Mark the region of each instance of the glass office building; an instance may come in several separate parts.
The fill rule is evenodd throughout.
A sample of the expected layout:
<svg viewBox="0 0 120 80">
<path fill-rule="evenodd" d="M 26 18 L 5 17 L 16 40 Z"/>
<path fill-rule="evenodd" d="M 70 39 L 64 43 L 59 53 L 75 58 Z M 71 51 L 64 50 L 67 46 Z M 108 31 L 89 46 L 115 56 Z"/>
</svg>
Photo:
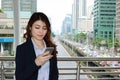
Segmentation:
<svg viewBox="0 0 120 80">
<path fill-rule="evenodd" d="M 112 37 L 113 37 L 115 30 L 115 23 L 114 19 L 116 15 L 116 0 L 95 0 L 94 3 L 94 34 L 96 38 L 99 38 L 108 39 Z"/>
<path fill-rule="evenodd" d="M 37 0 L 20 0 L 20 18 L 29 18 L 30 17 L 32 13 L 37 11 Z M 1 8 L 3 9 L 4 13 L 6 13 L 8 18 L 13 18 L 14 5 L 14 1 L 13 3 L 14 0 L 1 0 Z"/>
</svg>

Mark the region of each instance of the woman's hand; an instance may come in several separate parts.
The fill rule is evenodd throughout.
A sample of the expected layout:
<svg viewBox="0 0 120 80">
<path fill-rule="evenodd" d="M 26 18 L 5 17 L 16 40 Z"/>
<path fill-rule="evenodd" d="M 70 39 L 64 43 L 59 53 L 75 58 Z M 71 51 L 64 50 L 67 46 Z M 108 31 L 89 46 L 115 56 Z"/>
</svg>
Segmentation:
<svg viewBox="0 0 120 80">
<path fill-rule="evenodd" d="M 37 57 L 35 60 L 35 62 L 37 66 L 41 66 L 47 61 L 54 56 L 50 54 L 49 51 L 46 51 L 46 52 L 38 56 Z"/>
</svg>

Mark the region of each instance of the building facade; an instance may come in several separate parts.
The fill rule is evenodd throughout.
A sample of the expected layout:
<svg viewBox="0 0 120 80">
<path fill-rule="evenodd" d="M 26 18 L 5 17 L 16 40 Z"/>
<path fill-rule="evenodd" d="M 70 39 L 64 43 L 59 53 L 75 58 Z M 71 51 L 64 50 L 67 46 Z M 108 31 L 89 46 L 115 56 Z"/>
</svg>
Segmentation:
<svg viewBox="0 0 120 80">
<path fill-rule="evenodd" d="M 5 53 L 9 53 L 9 54 L 13 53 L 13 49 L 14 39 L 14 28 L 13 30 L 14 25 L 13 27 L 14 22 L 12 18 L 7 18 L 7 15 L 4 13 L 0 13 L 0 55 Z M 27 18 L 23 18 L 20 20 L 20 23 L 23 23 L 19 25 L 21 26 L 26 26 L 26 22 L 27 24 L 29 19 Z M 21 32 L 22 33 L 24 33 L 24 28 L 20 28 L 22 29 Z"/>
<path fill-rule="evenodd" d="M 37 0 L 20 0 L 20 18 L 29 18 L 30 17 L 32 13 L 37 11 Z M 14 11 L 13 13 L 14 9 L 14 2 L 13 1 L 15 0 L 1 0 L 1 8 L 3 9 L 4 13 L 8 14 L 7 15 L 7 18 L 13 18 L 13 15 Z"/>
<path fill-rule="evenodd" d="M 9 52 L 7 53 L 11 53 L 15 50 L 12 49 L 14 49 L 14 45 L 13 45 L 15 41 L 14 38 L 14 32 L 15 34 L 14 29 L 14 3 L 13 1 L 15 0 L 1 0 L 1 8 L 3 11 L 4 12 L 0 14 L 0 53 L 6 53 L 5 51 Z M 31 15 L 32 15 L 32 13 L 37 11 L 37 0 L 20 0 L 20 12 L 19 10 L 20 14 L 20 34 L 21 32 L 20 36 L 21 42 L 23 41 L 23 34 L 25 30 L 25 28 Z"/>
<path fill-rule="evenodd" d="M 81 27 L 85 27 L 80 25 L 81 23 L 84 19 L 83 18 L 87 16 L 87 4 L 86 6 L 87 1 L 85 0 L 74 0 L 73 6 L 72 9 L 73 7 L 72 12 L 72 32 L 74 33 L 78 33 L 79 32 Z"/>
<path fill-rule="evenodd" d="M 116 19 L 115 17 L 116 23 L 116 37 L 119 42 L 120 42 L 120 0 L 116 0 Z"/>
<path fill-rule="evenodd" d="M 99 38 L 108 39 L 113 37 L 114 35 L 115 29 L 115 25 L 114 27 L 115 24 L 114 19 L 116 15 L 116 0 L 95 0 L 94 3 L 94 37 Z"/>
<path fill-rule="evenodd" d="M 62 26 L 62 30 L 61 34 L 64 35 L 62 34 L 67 34 L 71 33 L 71 19 L 72 21 L 71 17 L 72 18 L 71 14 L 67 14 L 63 22 Z"/>
</svg>

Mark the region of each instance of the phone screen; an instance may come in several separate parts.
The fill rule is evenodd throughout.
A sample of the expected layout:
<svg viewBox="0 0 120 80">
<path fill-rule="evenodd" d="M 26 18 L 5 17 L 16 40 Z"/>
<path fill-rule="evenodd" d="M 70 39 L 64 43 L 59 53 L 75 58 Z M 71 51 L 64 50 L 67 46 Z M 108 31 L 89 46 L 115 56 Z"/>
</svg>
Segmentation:
<svg viewBox="0 0 120 80">
<path fill-rule="evenodd" d="M 46 47 L 46 50 L 44 51 L 49 51 L 50 53 L 51 55 L 54 49 L 54 47 Z"/>
</svg>

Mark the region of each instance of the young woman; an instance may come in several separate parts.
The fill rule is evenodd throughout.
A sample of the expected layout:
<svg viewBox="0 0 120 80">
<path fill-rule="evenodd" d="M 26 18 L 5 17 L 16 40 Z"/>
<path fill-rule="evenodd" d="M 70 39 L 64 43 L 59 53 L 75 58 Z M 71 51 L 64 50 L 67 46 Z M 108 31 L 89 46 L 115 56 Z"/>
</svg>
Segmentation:
<svg viewBox="0 0 120 80">
<path fill-rule="evenodd" d="M 52 42 L 51 37 L 51 26 L 47 16 L 44 13 L 40 12 L 35 12 L 31 17 L 27 25 L 26 30 L 26 34 L 25 32 L 24 37 L 26 41 L 22 44 L 17 46 L 16 53 L 15 61 L 16 63 L 16 67 L 15 74 L 16 80 L 58 80 L 58 73 L 57 60 L 57 56 L 56 45 Z M 44 50 L 48 47 L 55 47 L 51 55 L 49 51 L 46 51 Z"/>
</svg>

